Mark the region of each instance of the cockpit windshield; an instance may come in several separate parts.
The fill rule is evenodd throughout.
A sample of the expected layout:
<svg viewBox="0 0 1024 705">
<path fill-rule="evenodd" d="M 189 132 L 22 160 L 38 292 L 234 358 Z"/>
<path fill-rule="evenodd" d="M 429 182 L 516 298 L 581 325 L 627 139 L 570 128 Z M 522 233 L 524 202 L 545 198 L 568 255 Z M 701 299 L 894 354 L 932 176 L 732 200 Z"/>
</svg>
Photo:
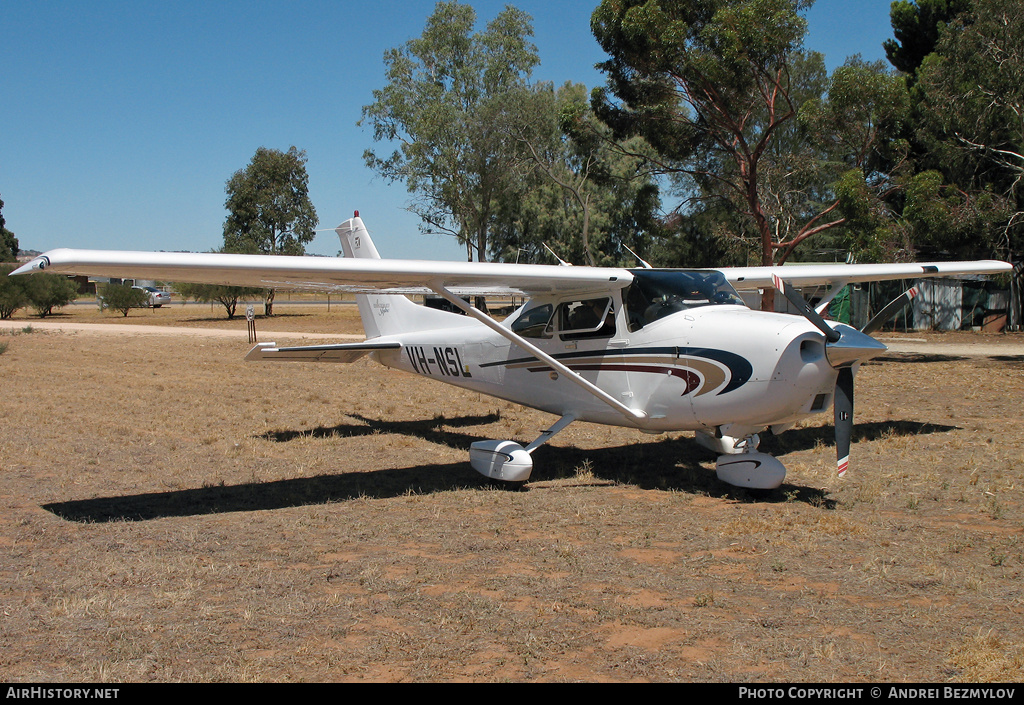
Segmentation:
<svg viewBox="0 0 1024 705">
<path fill-rule="evenodd" d="M 746 305 L 721 272 L 710 270 L 670 270 L 632 269 L 634 280 L 625 293 L 624 300 L 631 331 L 638 330 L 648 324 L 674 313 L 698 307 L 713 305 Z"/>
</svg>

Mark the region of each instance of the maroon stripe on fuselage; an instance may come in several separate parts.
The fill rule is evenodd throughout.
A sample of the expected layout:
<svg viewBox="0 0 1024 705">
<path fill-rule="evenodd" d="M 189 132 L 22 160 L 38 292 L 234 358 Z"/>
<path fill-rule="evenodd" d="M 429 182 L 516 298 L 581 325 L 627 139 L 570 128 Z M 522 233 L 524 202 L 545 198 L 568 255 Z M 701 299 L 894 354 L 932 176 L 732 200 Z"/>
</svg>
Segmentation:
<svg viewBox="0 0 1024 705">
<path fill-rule="evenodd" d="M 615 371 L 640 372 L 658 374 L 668 374 L 682 379 L 686 384 L 686 388 L 682 395 L 689 394 L 700 386 L 701 380 L 697 374 L 685 368 L 658 366 L 630 365 L 626 364 L 604 363 L 606 364 L 571 364 L 566 366 L 575 371 Z M 539 372 L 550 371 L 551 367 L 529 367 L 529 372 Z"/>
</svg>

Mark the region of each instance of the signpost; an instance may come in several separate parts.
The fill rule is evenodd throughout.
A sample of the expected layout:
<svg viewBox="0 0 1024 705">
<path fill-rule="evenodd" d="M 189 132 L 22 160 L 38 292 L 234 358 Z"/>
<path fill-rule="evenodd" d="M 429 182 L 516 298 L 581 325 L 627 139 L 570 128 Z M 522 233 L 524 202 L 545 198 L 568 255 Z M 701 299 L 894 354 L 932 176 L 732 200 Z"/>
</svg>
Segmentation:
<svg viewBox="0 0 1024 705">
<path fill-rule="evenodd" d="M 253 304 L 247 305 L 246 314 L 249 338 L 249 343 L 253 344 L 257 342 L 257 337 L 255 323 L 255 310 Z"/>
</svg>

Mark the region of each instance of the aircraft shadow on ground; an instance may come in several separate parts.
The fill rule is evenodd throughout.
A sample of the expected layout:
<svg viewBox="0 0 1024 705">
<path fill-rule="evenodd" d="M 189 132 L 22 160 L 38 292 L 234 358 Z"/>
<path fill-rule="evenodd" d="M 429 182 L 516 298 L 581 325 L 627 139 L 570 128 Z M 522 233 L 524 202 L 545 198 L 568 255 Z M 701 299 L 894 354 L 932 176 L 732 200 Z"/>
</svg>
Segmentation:
<svg viewBox="0 0 1024 705">
<path fill-rule="evenodd" d="M 852 455 L 856 453 L 856 443 L 864 441 L 872 441 L 888 437 L 899 437 L 952 432 L 960 427 L 905 420 L 892 420 L 883 422 L 855 423 L 851 439 L 853 446 L 851 450 Z M 759 450 L 775 455 L 814 448 L 820 445 L 835 446 L 835 429 L 832 424 L 823 426 L 792 429 L 778 436 L 764 435 Z"/>
<path fill-rule="evenodd" d="M 991 355 L 988 359 L 995 362 L 1010 363 L 1020 363 L 1024 362 L 1024 355 Z"/>
<path fill-rule="evenodd" d="M 215 316 L 191 317 L 182 320 L 182 323 L 221 323 L 245 321 L 246 317 L 246 312 L 244 307 L 240 307 L 236 312 L 233 318 L 229 319 L 226 314 L 222 314 Z M 313 314 L 301 313 L 288 313 L 286 314 L 275 314 L 271 317 L 267 317 L 262 314 L 255 314 L 255 321 L 268 321 L 282 319 L 308 317 Z"/>
<path fill-rule="evenodd" d="M 361 498 L 379 498 L 400 496 L 412 490 L 424 493 L 439 492 L 472 485 L 479 476 L 465 463 L 450 463 L 399 469 L 390 469 L 235 485 L 221 485 L 190 489 L 69 501 L 42 505 L 44 509 L 67 520 L 80 522 L 141 521 L 168 517 L 268 510 L 345 501 Z"/>
<path fill-rule="evenodd" d="M 405 495 L 411 492 L 426 494 L 491 484 L 502 489 L 520 490 L 500 483 L 493 483 L 474 472 L 467 461 L 385 469 L 256 483 L 210 486 L 199 488 L 43 504 L 44 509 L 67 520 L 81 522 L 142 521 L 167 517 L 267 510 L 347 501 L 359 498 L 379 499 Z M 801 501 L 830 510 L 835 504 L 822 489 L 786 484 L 773 491 L 747 491 L 721 483 L 701 462 L 714 460 L 715 455 L 689 438 L 667 438 L 619 446 L 586 449 L 546 445 L 535 451 L 534 481 L 577 477 L 583 482 L 603 481 L 612 484 L 630 484 L 645 489 L 702 493 L 753 502 Z M 282 442 L 304 437 L 346 437 L 384 433 L 410 435 L 432 443 L 465 448 L 483 436 L 445 430 L 494 423 L 500 418 L 495 414 L 448 419 L 390 422 L 353 415 L 360 423 L 262 434 L 262 438 Z M 833 444 L 832 426 L 787 431 L 783 436 L 765 438 L 760 449 L 780 454 Z M 957 427 L 905 421 L 892 421 L 855 425 L 853 441 L 951 431 Z"/>
<path fill-rule="evenodd" d="M 1003 363 L 1017 363 L 1024 362 L 1024 355 L 994 355 L 970 357 L 959 355 L 952 355 L 933 353 L 900 353 L 895 355 L 885 355 L 874 358 L 869 362 L 865 362 L 863 366 L 871 366 L 887 362 L 900 363 L 925 363 L 963 361 L 971 359 L 978 360 L 986 360 Z"/>
<path fill-rule="evenodd" d="M 383 421 L 356 414 L 347 414 L 351 418 L 358 420 L 359 424 L 345 423 L 330 427 L 321 427 L 305 430 L 294 430 L 272 431 L 259 435 L 261 439 L 279 442 L 286 442 L 299 438 L 339 438 L 372 435 L 384 433 L 416 437 L 437 444 L 468 448 L 470 443 L 482 439 L 479 435 L 457 433 L 443 428 L 463 428 L 490 424 L 500 422 L 500 415 L 495 413 L 481 415 L 464 416 L 450 419 L 442 417 L 409 421 Z"/>
<path fill-rule="evenodd" d="M 900 353 L 893 355 L 885 355 L 873 358 L 868 362 L 862 363 L 866 366 L 876 365 L 887 362 L 896 363 L 924 363 L 947 362 L 967 360 L 968 358 L 964 356 L 933 353 Z"/>
</svg>

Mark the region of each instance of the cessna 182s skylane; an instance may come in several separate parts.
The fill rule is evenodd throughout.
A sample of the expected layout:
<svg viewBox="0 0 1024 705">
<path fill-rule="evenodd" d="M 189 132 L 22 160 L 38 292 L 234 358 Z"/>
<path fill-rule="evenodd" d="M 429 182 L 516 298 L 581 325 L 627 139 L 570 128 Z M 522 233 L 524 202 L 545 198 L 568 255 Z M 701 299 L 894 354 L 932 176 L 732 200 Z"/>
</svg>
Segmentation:
<svg viewBox="0 0 1024 705">
<path fill-rule="evenodd" d="M 847 469 L 852 425 L 854 372 L 860 364 L 887 349 L 868 335 L 914 296 L 914 288 L 888 306 L 862 330 L 822 319 L 792 287 L 830 285 L 834 296 L 846 283 L 1009 271 L 1010 265 L 999 261 L 732 268 L 714 270 L 634 269 L 381 259 L 358 214 L 336 228 L 346 256 L 342 259 L 251 255 L 158 253 L 57 249 L 41 255 L 12 273 L 19 274 L 41 271 L 246 286 L 283 287 L 326 291 L 355 291 L 366 335 L 366 342 L 296 347 L 260 343 L 247 354 L 246 360 L 351 362 L 367 354 L 381 364 L 553 413 L 559 420 L 525 446 L 507 439 L 473 442 L 469 456 L 473 468 L 493 479 L 522 482 L 532 474 L 531 452 L 576 420 L 630 427 L 647 432 L 694 430 L 700 443 L 720 454 L 716 473 L 724 482 L 743 487 L 769 489 L 781 485 L 786 473 L 781 461 L 757 451 L 759 432 L 781 433 L 798 420 L 834 407 L 839 474 Z M 500 323 L 461 299 L 464 293 L 519 294 L 529 297 L 524 305 Z M 803 317 L 748 309 L 736 292 L 774 286 L 802 310 Z M 467 316 L 420 306 L 403 295 L 411 293 L 437 293 Z"/>
</svg>

